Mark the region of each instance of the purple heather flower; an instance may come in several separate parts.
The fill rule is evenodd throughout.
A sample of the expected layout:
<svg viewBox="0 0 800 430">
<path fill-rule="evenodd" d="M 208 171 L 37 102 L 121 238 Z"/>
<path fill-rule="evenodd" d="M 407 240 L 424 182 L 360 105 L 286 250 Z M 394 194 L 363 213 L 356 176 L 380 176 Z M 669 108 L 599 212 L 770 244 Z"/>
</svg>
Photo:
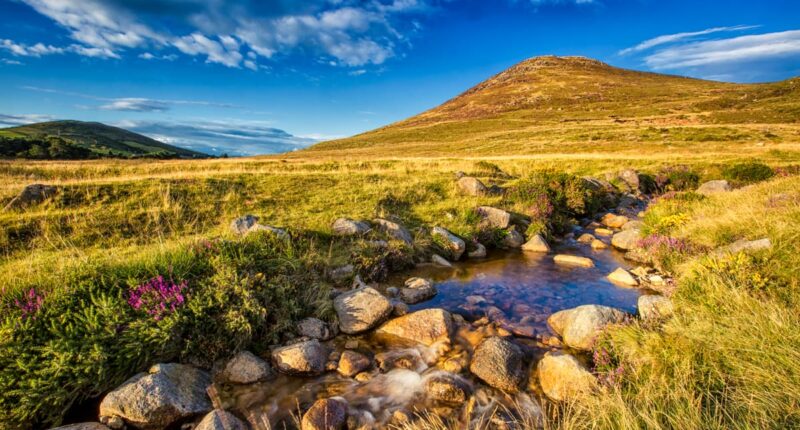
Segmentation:
<svg viewBox="0 0 800 430">
<path fill-rule="evenodd" d="M 128 304 L 135 310 L 143 310 L 157 321 L 161 320 L 166 314 L 174 312 L 179 307 L 185 303 L 185 298 L 183 291 L 187 286 L 186 280 L 180 283 L 176 283 L 171 280 L 165 280 L 163 276 L 159 276 L 143 284 L 136 287 L 129 292 Z"/>
</svg>

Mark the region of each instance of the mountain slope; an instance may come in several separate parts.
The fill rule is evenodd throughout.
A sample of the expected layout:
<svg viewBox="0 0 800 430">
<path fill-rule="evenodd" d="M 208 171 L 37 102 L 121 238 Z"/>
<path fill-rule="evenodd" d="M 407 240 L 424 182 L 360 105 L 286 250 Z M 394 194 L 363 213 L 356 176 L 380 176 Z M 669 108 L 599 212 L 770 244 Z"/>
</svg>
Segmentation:
<svg viewBox="0 0 800 430">
<path fill-rule="evenodd" d="M 321 153 L 345 150 L 366 155 L 507 155 L 555 152 L 618 151 L 683 147 L 719 147 L 739 143 L 798 141 L 798 124 L 800 120 L 800 78 L 766 84 L 730 84 L 616 68 L 595 60 L 579 57 L 548 57 L 532 58 L 514 66 L 433 109 L 397 123 L 349 138 L 321 143 L 310 148 L 307 152 Z"/>
<path fill-rule="evenodd" d="M 23 144 L 27 142 L 31 145 L 35 144 L 46 145 L 56 141 L 62 141 L 73 148 L 77 154 L 90 154 L 96 157 L 112 156 L 117 157 L 203 157 L 204 154 L 166 144 L 142 135 L 130 131 L 96 122 L 66 121 L 53 121 L 0 129 L 0 145 Z"/>
</svg>

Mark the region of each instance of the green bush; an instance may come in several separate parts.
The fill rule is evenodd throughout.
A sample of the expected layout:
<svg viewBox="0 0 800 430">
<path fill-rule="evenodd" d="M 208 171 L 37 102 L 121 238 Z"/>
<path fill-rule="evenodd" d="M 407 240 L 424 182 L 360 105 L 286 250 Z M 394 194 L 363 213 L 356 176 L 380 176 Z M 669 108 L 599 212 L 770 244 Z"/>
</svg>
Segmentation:
<svg viewBox="0 0 800 430">
<path fill-rule="evenodd" d="M 743 163 L 735 164 L 724 169 L 723 172 L 723 177 L 728 180 L 737 185 L 744 185 L 759 182 L 773 177 L 775 173 L 772 168 L 762 163 L 756 162 L 750 162 L 748 163 Z"/>
</svg>

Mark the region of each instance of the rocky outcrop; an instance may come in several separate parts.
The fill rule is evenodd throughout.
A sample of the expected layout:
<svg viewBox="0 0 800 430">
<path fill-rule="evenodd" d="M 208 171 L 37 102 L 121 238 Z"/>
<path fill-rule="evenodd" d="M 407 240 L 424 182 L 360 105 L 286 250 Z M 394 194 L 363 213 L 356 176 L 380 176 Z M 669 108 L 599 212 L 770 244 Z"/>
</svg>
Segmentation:
<svg viewBox="0 0 800 430">
<path fill-rule="evenodd" d="M 638 280 L 629 272 L 623 268 L 619 267 L 614 272 L 610 273 L 607 277 L 612 283 L 623 286 L 634 287 L 639 285 Z"/>
<path fill-rule="evenodd" d="M 241 351 L 226 363 L 222 370 L 213 376 L 215 380 L 223 383 L 240 384 L 250 384 L 268 379 L 273 376 L 272 370 L 268 363 L 255 355 L 248 351 Z"/>
<path fill-rule="evenodd" d="M 430 280 L 416 277 L 406 280 L 403 288 L 399 292 L 399 298 L 404 302 L 408 304 L 415 304 L 429 299 L 435 296 L 437 292 L 436 288 Z"/>
<path fill-rule="evenodd" d="M 297 333 L 301 336 L 324 341 L 333 338 L 333 333 L 328 324 L 316 318 L 310 317 L 302 320 L 297 323 Z"/>
<path fill-rule="evenodd" d="M 135 375 L 116 389 L 107 394 L 100 404 L 99 413 L 102 421 L 106 422 L 114 418 L 120 418 L 127 424 L 140 429 L 160 429 L 165 428 L 181 420 L 210 411 L 213 407 L 205 391 L 211 383 L 211 377 L 205 372 L 187 365 L 171 363 L 154 365 L 147 372 Z"/>
<path fill-rule="evenodd" d="M 265 231 L 271 233 L 280 238 L 284 239 L 289 237 L 287 232 L 282 229 L 267 225 L 259 224 L 259 217 L 252 215 L 245 215 L 234 220 L 231 224 L 231 228 L 233 232 L 239 235 L 244 235 L 258 231 Z"/>
<path fill-rule="evenodd" d="M 598 334 L 609 324 L 620 323 L 624 321 L 627 314 L 619 309 L 598 305 L 584 305 L 574 308 L 560 311 L 553 314 L 547 320 L 549 326 L 562 337 L 564 343 L 573 348 L 581 350 L 590 350 Z"/>
<path fill-rule="evenodd" d="M 547 397 L 553 400 L 560 401 L 570 400 L 591 392 L 597 385 L 596 379 L 588 369 L 573 356 L 560 351 L 550 351 L 538 363 L 536 370 L 541 388 Z"/>
<path fill-rule="evenodd" d="M 231 413 L 220 409 L 216 409 L 206 415 L 194 428 L 194 430 L 247 430 L 248 426 Z"/>
<path fill-rule="evenodd" d="M 351 377 L 366 370 L 371 366 L 371 362 L 370 358 L 360 353 L 350 350 L 346 350 L 342 352 L 338 365 L 337 370 L 342 376 Z"/>
<path fill-rule="evenodd" d="M 341 294 L 334 299 L 334 308 L 338 316 L 340 330 L 347 334 L 358 334 L 371 329 L 377 326 L 391 314 L 393 308 L 389 300 L 373 288 L 369 287 L 363 287 L 358 289 Z"/>
<path fill-rule="evenodd" d="M 523 245 L 522 246 L 522 250 L 528 252 L 547 253 L 551 251 L 551 249 L 549 245 L 540 234 L 537 234 L 532 236 L 530 240 Z"/>
<path fill-rule="evenodd" d="M 410 232 L 403 226 L 397 223 L 384 219 L 375 219 L 373 222 L 379 230 L 393 238 L 404 242 L 410 245 L 414 242 Z"/>
<path fill-rule="evenodd" d="M 482 219 L 482 224 L 492 228 L 505 229 L 509 227 L 511 223 L 511 214 L 504 210 L 492 207 L 485 206 L 477 207 L 477 213 Z"/>
<path fill-rule="evenodd" d="M 512 393 L 517 392 L 524 379 L 523 362 L 524 356 L 520 348 L 509 341 L 499 337 L 489 337 L 482 341 L 475 350 L 470 366 L 470 370 L 473 374 L 492 387 Z"/>
<path fill-rule="evenodd" d="M 47 199 L 55 195 L 58 191 L 58 187 L 41 184 L 32 184 L 26 186 L 20 194 L 12 199 L 5 207 L 4 210 L 6 211 L 14 209 L 23 209 L 30 206 L 42 203 Z"/>
<path fill-rule="evenodd" d="M 728 192 L 732 190 L 732 188 L 729 183 L 725 180 L 715 180 L 704 183 L 695 191 L 699 194 L 706 195 L 706 196 L 719 193 Z"/>
<path fill-rule="evenodd" d="M 319 375 L 324 372 L 327 356 L 327 349 L 315 339 L 313 339 L 275 349 L 272 353 L 272 359 L 276 368 L 283 373 L 292 375 L 307 376 Z"/>
<path fill-rule="evenodd" d="M 331 228 L 334 235 L 341 236 L 356 236 L 365 234 L 371 230 L 369 224 L 363 221 L 358 221 L 345 218 L 338 218 L 333 223 Z"/>
<path fill-rule="evenodd" d="M 466 245 L 463 240 L 449 231 L 441 227 L 434 227 L 431 232 L 432 236 L 436 239 L 439 239 L 450 253 L 450 255 L 454 261 L 460 259 L 466 249 Z"/>
<path fill-rule="evenodd" d="M 661 295 L 644 295 L 639 297 L 637 306 L 640 317 L 645 320 L 649 320 L 670 317 L 674 311 L 673 302 L 668 298 Z"/>
<path fill-rule="evenodd" d="M 303 416 L 301 422 L 301 430 L 340 430 L 344 428 L 347 420 L 347 403 L 343 399 L 337 398 L 323 399 L 317 400 Z"/>
<path fill-rule="evenodd" d="M 461 176 L 457 181 L 457 186 L 461 194 L 472 196 L 481 196 L 485 195 L 489 193 L 488 189 L 483 182 L 476 178 L 467 176 Z"/>
<path fill-rule="evenodd" d="M 613 235 L 612 239 L 611 244 L 616 248 L 621 250 L 628 251 L 636 248 L 641 236 L 641 232 L 635 228 L 630 230 L 626 230 Z"/>
<path fill-rule="evenodd" d="M 414 312 L 389 321 L 376 330 L 376 334 L 389 336 L 430 346 L 439 343 L 444 343 L 449 344 L 451 341 L 450 335 L 452 332 L 452 317 L 448 312 L 442 309 L 435 308 Z"/>
<path fill-rule="evenodd" d="M 594 267 L 594 262 L 589 258 L 571 255 L 559 254 L 553 257 L 556 264 L 567 266 L 576 267 L 590 268 Z"/>
</svg>

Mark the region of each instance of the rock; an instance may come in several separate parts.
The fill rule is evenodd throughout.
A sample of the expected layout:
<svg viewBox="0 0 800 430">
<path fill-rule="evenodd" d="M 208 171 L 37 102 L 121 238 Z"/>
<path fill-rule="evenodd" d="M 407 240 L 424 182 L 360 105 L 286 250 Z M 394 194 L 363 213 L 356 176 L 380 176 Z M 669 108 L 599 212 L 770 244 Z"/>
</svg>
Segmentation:
<svg viewBox="0 0 800 430">
<path fill-rule="evenodd" d="M 441 256 L 437 254 L 432 254 L 431 257 L 431 262 L 436 265 L 444 267 L 452 268 L 453 266 L 448 260 Z"/>
<path fill-rule="evenodd" d="M 597 385 L 596 379 L 588 369 L 584 366 L 573 356 L 560 351 L 550 351 L 538 363 L 536 370 L 542 390 L 549 399 L 558 401 L 571 400 L 591 392 Z"/>
<path fill-rule="evenodd" d="M 732 188 L 729 183 L 725 180 L 715 180 L 704 183 L 695 191 L 699 194 L 708 196 L 717 193 L 728 192 L 732 190 Z"/>
<path fill-rule="evenodd" d="M 386 290 L 386 295 L 390 297 L 397 297 L 399 293 L 399 288 L 395 287 L 387 287 Z"/>
<path fill-rule="evenodd" d="M 618 285 L 635 287 L 639 285 L 638 281 L 630 272 L 620 267 L 606 277 L 613 283 Z"/>
<path fill-rule="evenodd" d="M 604 237 L 608 236 L 612 236 L 614 233 L 612 230 L 604 228 L 596 228 L 594 231 L 595 235 L 600 236 L 604 236 Z"/>
<path fill-rule="evenodd" d="M 529 252 L 547 253 L 552 250 L 548 244 L 540 234 L 537 234 L 532 236 L 530 240 L 523 245 L 521 250 Z"/>
<path fill-rule="evenodd" d="M 348 281 L 352 278 L 355 273 L 355 267 L 351 264 L 350 264 L 333 269 L 330 273 L 330 277 L 332 281 L 338 284 Z"/>
<path fill-rule="evenodd" d="M 333 335 L 332 331 L 326 323 L 316 318 L 305 318 L 297 323 L 297 331 L 300 336 L 321 340 L 323 341 L 331 339 Z"/>
<path fill-rule="evenodd" d="M 301 422 L 301 430 L 340 430 L 344 428 L 347 418 L 347 403 L 343 399 L 335 398 L 323 399 L 317 400 L 303 416 Z"/>
<path fill-rule="evenodd" d="M 194 429 L 195 430 L 248 430 L 248 426 L 231 413 L 220 409 L 216 409 L 206 415 Z"/>
<path fill-rule="evenodd" d="M 380 371 L 387 372 L 397 369 L 405 369 L 420 372 L 427 368 L 427 365 L 423 359 L 419 350 L 415 349 L 393 349 L 375 355 L 375 359 L 378 364 Z"/>
<path fill-rule="evenodd" d="M 585 233 L 578 237 L 577 242 L 586 244 L 593 243 L 591 242 L 597 239 L 593 236 L 594 235 L 588 233 Z"/>
<path fill-rule="evenodd" d="M 410 341 L 416 342 L 428 346 L 438 343 L 444 343 L 448 344 L 451 342 L 450 335 L 452 331 L 452 317 L 448 312 L 442 309 L 435 308 L 431 309 L 422 310 L 391 320 L 380 327 L 376 331 L 377 334 L 388 335 Z"/>
<path fill-rule="evenodd" d="M 584 257 L 563 254 L 559 254 L 554 257 L 554 262 L 560 265 L 579 267 L 589 268 L 594 267 L 594 263 L 591 259 Z"/>
<path fill-rule="evenodd" d="M 353 220 L 345 218 L 338 218 L 333 223 L 331 228 L 334 235 L 341 236 L 353 236 L 365 234 L 370 231 L 370 226 L 366 222 Z"/>
<path fill-rule="evenodd" d="M 83 423 L 80 423 L 62 426 L 54 428 L 50 430 L 110 430 L 110 428 L 103 424 L 98 422 L 87 422 Z"/>
<path fill-rule="evenodd" d="M 211 377 L 205 372 L 187 365 L 170 363 L 153 365 L 147 372 L 135 375 L 116 389 L 107 394 L 100 404 L 99 413 L 101 418 L 121 417 L 127 424 L 140 429 L 160 429 L 165 428 L 179 421 L 211 410 L 212 406 L 205 389 L 211 384 Z"/>
<path fill-rule="evenodd" d="M 523 367 L 523 360 L 524 356 L 520 348 L 509 341 L 499 337 L 489 337 L 482 341 L 475 350 L 469 370 L 476 376 L 492 387 L 513 393 L 517 392 L 524 378 Z"/>
<path fill-rule="evenodd" d="M 638 191 L 640 188 L 640 182 L 638 173 L 632 169 L 627 169 L 619 172 L 618 177 L 629 187 L 632 192 Z"/>
<path fill-rule="evenodd" d="M 635 248 L 630 250 L 624 254 L 624 259 L 641 264 L 650 265 L 654 264 L 652 255 L 645 250 L 641 248 Z"/>
<path fill-rule="evenodd" d="M 596 250 L 607 249 L 608 245 L 604 242 L 600 240 L 596 239 L 594 239 L 591 243 L 591 248 Z"/>
<path fill-rule="evenodd" d="M 517 231 L 515 227 L 511 227 L 506 233 L 502 240 L 501 244 L 503 248 L 512 249 L 516 249 L 521 247 L 525 243 L 525 239 L 523 235 Z"/>
<path fill-rule="evenodd" d="M 405 286 L 400 290 L 399 297 L 402 301 L 408 304 L 415 304 L 429 299 L 435 296 L 437 292 L 436 288 L 430 280 L 416 277 L 405 280 Z"/>
<path fill-rule="evenodd" d="M 466 248 L 465 242 L 460 238 L 449 231 L 441 227 L 434 227 L 432 230 L 432 235 L 434 238 L 438 238 L 443 241 L 445 246 L 449 250 L 454 261 L 460 259 Z"/>
<path fill-rule="evenodd" d="M 478 179 L 473 177 L 465 176 L 461 176 L 457 181 L 457 185 L 460 192 L 465 195 L 476 196 L 480 196 L 488 194 L 488 188 Z"/>
<path fill-rule="evenodd" d="M 379 230 L 387 234 L 395 239 L 400 240 L 410 245 L 414 242 L 410 232 L 403 226 L 397 223 L 388 220 L 382 219 L 375 219 L 373 222 Z"/>
<path fill-rule="evenodd" d="M 324 346 L 320 344 L 318 340 L 313 339 L 275 349 L 272 353 L 272 360 L 278 370 L 289 375 L 309 376 L 318 375 L 324 372 L 328 354 Z"/>
<path fill-rule="evenodd" d="M 337 371 L 344 376 L 351 377 L 368 369 L 371 365 L 371 360 L 366 356 L 355 351 L 345 350 L 342 354 L 339 360 Z"/>
<path fill-rule="evenodd" d="M 392 315 L 395 316 L 402 316 L 408 314 L 409 310 L 409 306 L 406 303 L 399 300 L 395 300 L 391 302 L 393 307 Z"/>
<path fill-rule="evenodd" d="M 470 385 L 466 380 L 455 374 L 443 372 L 437 372 L 425 378 L 425 391 L 427 398 L 437 402 L 452 404 L 462 404 L 467 401 L 472 393 Z"/>
<path fill-rule="evenodd" d="M 611 242 L 612 246 L 621 250 L 628 251 L 636 248 L 641 236 L 640 230 L 633 229 L 620 232 L 614 235 Z"/>
<path fill-rule="evenodd" d="M 289 237 L 288 233 L 284 230 L 272 226 L 259 224 L 259 217 L 252 215 L 245 215 L 234 220 L 231 224 L 231 228 L 236 234 L 243 235 L 258 231 L 264 231 L 269 232 L 282 239 L 285 239 Z"/>
<path fill-rule="evenodd" d="M 600 223 L 608 227 L 618 229 L 630 221 L 626 216 L 618 215 L 611 213 L 607 213 L 602 217 Z"/>
<path fill-rule="evenodd" d="M 772 248 L 772 244 L 770 238 L 764 238 L 762 239 L 750 241 L 742 239 L 735 242 L 727 246 L 720 248 L 717 252 L 717 254 L 728 253 L 751 252 L 755 252 L 764 250 L 768 250 Z"/>
<path fill-rule="evenodd" d="M 103 424 L 114 430 L 121 430 L 125 428 L 125 422 L 120 417 L 116 416 L 110 417 L 100 416 L 99 419 L 101 422 Z"/>
<path fill-rule="evenodd" d="M 492 207 L 482 206 L 477 208 L 478 215 L 482 217 L 483 223 L 490 227 L 502 229 L 505 229 L 509 227 L 511 222 L 511 214 L 504 210 Z"/>
<path fill-rule="evenodd" d="M 468 257 L 471 258 L 477 259 L 481 258 L 485 258 L 487 256 L 487 252 L 486 248 L 483 244 L 479 243 L 475 243 L 475 249 L 472 251 L 468 252 Z"/>
<path fill-rule="evenodd" d="M 671 300 L 668 298 L 661 295 L 643 295 L 639 297 L 637 305 L 640 317 L 645 320 L 664 318 L 671 316 L 674 312 L 674 308 Z"/>
<path fill-rule="evenodd" d="M 634 220 L 633 220 L 626 223 L 621 227 L 623 231 L 632 230 L 640 230 L 644 227 L 644 223 L 642 221 Z"/>
<path fill-rule="evenodd" d="M 334 308 L 338 316 L 341 331 L 347 334 L 359 334 L 375 327 L 391 314 L 392 310 L 392 306 L 389 300 L 373 288 L 369 287 L 364 287 L 341 294 L 334 299 Z"/>
<path fill-rule="evenodd" d="M 585 305 L 574 308 L 560 311 L 553 314 L 547 320 L 548 324 L 556 333 L 560 335 L 566 345 L 579 350 L 591 350 L 596 337 L 608 324 L 623 322 L 627 314 L 620 310 L 602 305 Z"/>
<path fill-rule="evenodd" d="M 215 375 L 215 379 L 223 383 L 240 384 L 250 384 L 268 379 L 273 376 L 272 370 L 268 363 L 255 355 L 248 351 L 241 351 L 226 363 L 222 371 Z"/>
<path fill-rule="evenodd" d="M 29 206 L 39 204 L 43 202 L 54 195 L 58 192 L 58 188 L 54 186 L 39 184 L 32 184 L 24 187 L 23 191 L 19 195 L 15 197 L 5 206 L 4 210 L 6 211 L 14 209 L 22 209 Z"/>
</svg>

